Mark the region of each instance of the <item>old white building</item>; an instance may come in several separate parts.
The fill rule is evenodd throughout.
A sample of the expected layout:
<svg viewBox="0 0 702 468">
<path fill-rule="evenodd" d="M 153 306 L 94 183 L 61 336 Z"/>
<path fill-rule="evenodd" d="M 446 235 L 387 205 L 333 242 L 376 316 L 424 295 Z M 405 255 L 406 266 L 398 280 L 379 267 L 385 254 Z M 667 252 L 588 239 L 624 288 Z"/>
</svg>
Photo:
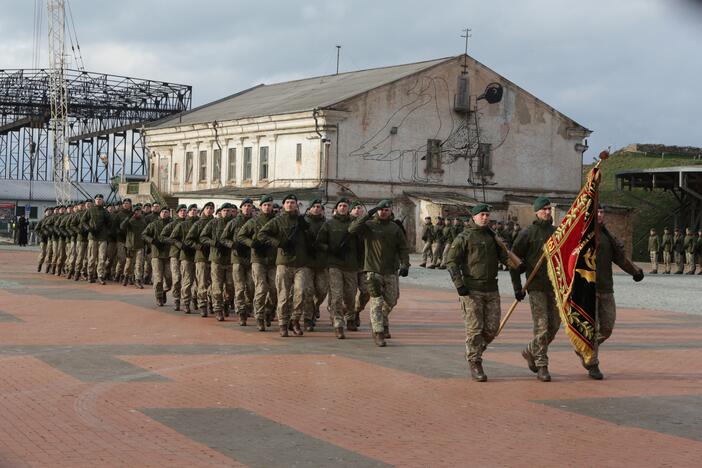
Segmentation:
<svg viewBox="0 0 702 468">
<path fill-rule="evenodd" d="M 583 139 L 590 134 L 589 130 L 472 58 L 463 55 L 435 60 L 253 87 L 156 124 L 147 130 L 147 143 L 151 156 L 151 179 L 161 191 L 185 201 L 238 201 L 246 196 L 273 193 L 281 199 L 284 193 L 302 190 L 303 199 L 319 196 L 332 202 L 341 196 L 361 199 L 368 206 L 383 198 L 394 198 L 397 216 L 404 218 L 410 239 L 415 239 L 419 224 L 425 215 L 464 213 L 471 205 L 484 200 L 494 205 L 497 218 L 526 220 L 530 217 L 529 200 L 544 193 L 559 201 L 573 198 L 580 188 Z M 488 85 L 503 92 L 500 102 L 491 104 L 483 98 Z"/>
</svg>

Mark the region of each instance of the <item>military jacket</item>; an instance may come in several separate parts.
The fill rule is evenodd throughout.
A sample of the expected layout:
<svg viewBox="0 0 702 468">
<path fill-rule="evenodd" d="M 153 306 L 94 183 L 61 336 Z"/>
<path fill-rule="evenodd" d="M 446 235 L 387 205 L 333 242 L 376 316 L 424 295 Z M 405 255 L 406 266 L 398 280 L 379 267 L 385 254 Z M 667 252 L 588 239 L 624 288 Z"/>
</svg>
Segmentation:
<svg viewBox="0 0 702 468">
<path fill-rule="evenodd" d="M 170 220 L 158 218 L 158 219 L 148 224 L 142 234 L 142 238 L 150 247 L 151 257 L 156 258 L 165 259 L 169 257 L 169 245 L 164 240 L 161 235 L 163 229 Z"/>
<path fill-rule="evenodd" d="M 272 213 L 267 215 L 262 213 L 255 218 L 250 219 L 240 228 L 236 234 L 236 241 L 250 248 L 250 262 L 269 266 L 276 265 L 277 249 L 270 245 L 265 244 L 258 238 L 258 234 L 262 227 L 275 217 Z"/>
<path fill-rule="evenodd" d="M 673 248 L 673 239 L 672 235 L 668 234 L 664 234 L 662 237 L 661 245 L 661 249 L 665 252 L 669 252 L 668 253 L 672 252 Z"/>
<path fill-rule="evenodd" d="M 86 220 L 87 228 L 89 231 L 89 240 L 104 241 L 108 240 L 111 228 L 109 214 L 103 206 L 94 205 L 87 211 Z"/>
<path fill-rule="evenodd" d="M 46 243 L 48 241 L 49 237 L 47 233 L 45 225 L 51 215 L 45 217 L 36 224 L 35 231 L 40 238 L 40 242 Z"/>
<path fill-rule="evenodd" d="M 306 214 L 305 219 L 309 226 L 308 234 L 311 241 L 315 241 L 319 232 L 325 221 L 325 219 L 323 215 L 314 216 L 310 214 Z M 327 260 L 326 255 L 319 251 L 318 252 L 314 245 L 310 250 L 310 264 L 309 266 L 315 269 L 321 269 L 326 268 L 328 263 Z"/>
<path fill-rule="evenodd" d="M 376 216 L 372 217 L 366 214 L 353 221 L 349 227 L 349 232 L 357 236 L 363 240 L 365 255 L 363 265 L 363 272 L 373 272 L 383 275 L 396 274 L 399 267 L 409 267 L 409 250 L 405 234 L 402 229 L 392 219 L 382 220 Z"/>
<path fill-rule="evenodd" d="M 684 238 L 682 234 L 678 233 L 674 235 L 673 242 L 673 248 L 674 252 L 681 253 L 684 251 Z"/>
<path fill-rule="evenodd" d="M 230 264 L 236 264 L 251 265 L 251 250 L 249 246 L 239 241 L 237 237 L 238 233 L 241 229 L 251 219 L 251 215 L 247 217 L 240 213 L 227 223 L 220 237 L 220 242 L 230 249 Z"/>
<path fill-rule="evenodd" d="M 470 225 L 453 242 L 449 250 L 447 261 L 447 269 L 456 288 L 464 286 L 470 291 L 492 292 L 498 290 L 498 283 L 497 279 L 499 262 L 506 263 L 508 257 L 506 252 L 500 248 L 494 237 L 495 235 L 489 226 L 479 226 L 470 220 Z"/>
<path fill-rule="evenodd" d="M 125 232 L 125 247 L 129 250 L 136 250 L 143 249 L 145 245 L 142 235 L 147 226 L 147 225 L 143 217 L 137 218 L 133 217 L 124 219 L 120 227 L 121 231 Z"/>
<path fill-rule="evenodd" d="M 424 224 L 422 231 L 421 238 L 424 242 L 429 242 L 429 243 L 433 242 L 435 236 L 434 233 L 434 227 L 431 223 L 429 224 Z"/>
<path fill-rule="evenodd" d="M 175 225 L 169 237 L 173 243 L 180 251 L 179 260 L 194 262 L 196 253 L 195 249 L 189 246 L 185 242 L 185 238 L 191 227 L 198 221 L 199 217 L 195 216 L 196 217 L 188 217 L 180 223 Z"/>
<path fill-rule="evenodd" d="M 223 265 L 231 263 L 231 255 L 230 248 L 220 242 L 220 237 L 227 224 L 234 219 L 230 216 L 225 218 L 220 217 L 216 217 L 204 226 L 200 234 L 200 242 L 204 245 L 209 245 L 209 251 L 208 260 L 212 263 Z"/>
<path fill-rule="evenodd" d="M 555 228 L 550 221 L 544 221 L 537 219 L 532 224 L 519 233 L 513 244 L 512 250 L 517 256 L 523 260 L 526 268 L 526 275 L 528 278 L 541 257 L 545 243 L 555 230 Z M 552 287 L 548 276 L 546 263 L 542 262 L 541 266 L 528 287 L 528 291 L 550 291 Z M 519 273 L 510 269 L 514 290 L 521 289 L 521 281 Z"/>
<path fill-rule="evenodd" d="M 454 233 L 453 227 L 450 225 L 445 225 L 442 231 L 443 233 L 444 238 L 444 242 L 449 244 L 452 243 L 455 238 Z"/>
<path fill-rule="evenodd" d="M 696 252 L 697 237 L 693 235 L 686 235 L 684 239 L 684 250 L 686 253 L 690 253 L 692 254 Z"/>
<path fill-rule="evenodd" d="M 194 262 L 207 262 L 209 257 L 209 244 L 203 244 L 200 238 L 200 235 L 205 226 L 215 218 L 212 216 L 206 217 L 202 216 L 195 222 L 194 222 L 186 234 L 184 241 L 184 244 L 188 247 L 194 250 L 195 253 Z"/>
<path fill-rule="evenodd" d="M 177 217 L 167 224 L 166 225 L 161 233 L 161 236 L 168 245 L 169 243 L 169 257 L 178 259 L 180 255 L 180 247 L 176 244 L 175 240 L 171 238 L 171 234 L 178 224 L 181 224 L 186 219 Z"/>
<path fill-rule="evenodd" d="M 357 236 L 350 233 L 348 229 L 353 219 L 348 215 L 343 215 L 335 214 L 332 218 L 326 221 L 321 227 L 317 235 L 316 243 L 318 251 L 327 258 L 328 266 L 351 272 L 358 271 L 360 266 L 359 261 L 358 248 L 359 240 Z"/>
<path fill-rule="evenodd" d="M 437 224 L 434 228 L 434 241 L 440 244 L 445 243 L 446 239 L 445 238 L 444 230 L 445 224 L 443 223 L 439 223 L 441 224 Z"/>
<path fill-rule="evenodd" d="M 122 243 L 126 242 L 126 231 L 122 228 L 123 224 L 122 225 L 123 221 L 132 218 L 133 212 L 132 210 L 125 210 L 123 209 L 115 214 L 116 230 L 116 237 L 117 241 Z M 145 221 L 147 225 L 151 223 L 149 223 Z"/>
<path fill-rule="evenodd" d="M 632 275 L 639 273 L 634 265 L 626 259 L 623 246 L 620 241 L 610 234 L 603 225 L 600 232 L 598 249 L 596 259 L 596 288 L 598 292 L 607 293 L 613 293 L 613 280 L 612 263 L 616 264 L 623 270 Z"/>
<path fill-rule="evenodd" d="M 257 235 L 258 240 L 264 243 L 277 248 L 276 265 L 281 265 L 293 267 L 310 267 L 310 258 L 309 253 L 311 241 L 308 234 L 309 227 L 303 217 L 297 213 L 284 213 L 272 219 L 261 228 Z"/>
<path fill-rule="evenodd" d="M 660 250 L 660 241 L 657 235 L 652 235 L 654 236 L 649 236 L 648 243 L 648 251 L 651 252 L 656 252 Z"/>
</svg>

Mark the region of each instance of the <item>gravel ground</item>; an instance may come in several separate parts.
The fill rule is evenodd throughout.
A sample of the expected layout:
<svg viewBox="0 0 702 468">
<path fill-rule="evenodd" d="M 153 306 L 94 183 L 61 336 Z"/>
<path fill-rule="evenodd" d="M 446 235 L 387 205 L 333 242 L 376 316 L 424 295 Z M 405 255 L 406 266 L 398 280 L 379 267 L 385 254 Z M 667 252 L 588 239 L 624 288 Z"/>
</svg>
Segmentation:
<svg viewBox="0 0 702 468">
<path fill-rule="evenodd" d="M 627 273 L 615 273 L 614 278 L 615 299 L 618 306 L 622 307 L 669 311 L 702 315 L 702 275 L 646 275 L 643 281 L 636 284 Z M 439 288 L 453 289 L 453 285 L 446 270 L 430 270 L 418 267 L 421 262 L 420 255 L 412 254 L 411 259 L 411 266 L 408 278 L 401 278 L 401 284 Z M 511 297 L 512 287 L 508 272 L 502 271 L 498 274 L 499 288 L 503 296 Z M 646 273 L 649 265 L 640 265 Z"/>
</svg>

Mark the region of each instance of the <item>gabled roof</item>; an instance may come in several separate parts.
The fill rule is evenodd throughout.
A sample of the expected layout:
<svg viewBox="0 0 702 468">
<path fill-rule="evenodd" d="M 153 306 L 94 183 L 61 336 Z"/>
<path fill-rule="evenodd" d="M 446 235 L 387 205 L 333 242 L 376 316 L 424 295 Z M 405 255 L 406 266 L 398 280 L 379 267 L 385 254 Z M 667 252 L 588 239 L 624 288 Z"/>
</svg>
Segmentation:
<svg viewBox="0 0 702 468">
<path fill-rule="evenodd" d="M 363 93 L 451 60 L 457 57 L 448 57 L 434 60 L 394 66 L 349 72 L 266 85 L 262 84 L 197 108 L 182 114 L 156 122 L 151 128 L 168 128 L 178 125 L 187 125 L 207 122 L 233 120 L 244 118 L 284 114 L 328 107 Z"/>
</svg>

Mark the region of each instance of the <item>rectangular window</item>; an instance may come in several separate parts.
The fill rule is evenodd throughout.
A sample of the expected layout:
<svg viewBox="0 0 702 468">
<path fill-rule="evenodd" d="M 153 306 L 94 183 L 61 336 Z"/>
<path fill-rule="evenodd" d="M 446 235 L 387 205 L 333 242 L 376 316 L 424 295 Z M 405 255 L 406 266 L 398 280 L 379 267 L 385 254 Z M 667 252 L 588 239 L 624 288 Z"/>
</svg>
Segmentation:
<svg viewBox="0 0 702 468">
<path fill-rule="evenodd" d="M 228 172 L 227 176 L 229 181 L 236 181 L 236 148 L 228 148 Z"/>
<path fill-rule="evenodd" d="M 199 176 L 198 181 L 202 182 L 206 181 L 207 174 L 207 152 L 208 151 L 204 150 L 199 152 Z"/>
<path fill-rule="evenodd" d="M 213 152 L 213 166 L 212 181 L 221 181 L 221 150 L 216 148 Z"/>
<path fill-rule="evenodd" d="M 192 182 L 193 174 L 193 152 L 186 152 L 185 171 L 185 182 L 189 182 L 188 183 Z"/>
<path fill-rule="evenodd" d="M 301 143 L 297 143 L 296 148 L 296 162 L 301 162 L 302 160 L 302 145 Z"/>
<path fill-rule="evenodd" d="M 259 163 L 260 161 L 259 170 L 259 180 L 268 179 L 268 150 L 269 150 L 268 146 L 261 146 L 260 149 L 260 154 Z"/>
<path fill-rule="evenodd" d="M 174 163 L 173 166 L 173 176 L 172 178 L 173 182 L 178 182 L 179 180 L 179 165 L 178 163 Z"/>
<path fill-rule="evenodd" d="M 435 139 L 428 139 L 427 142 L 426 167 L 426 172 L 431 172 L 435 173 L 438 172 L 442 172 L 441 165 L 441 140 Z"/>
<path fill-rule="evenodd" d="M 252 147 L 245 147 L 244 149 L 243 162 L 244 166 L 243 171 L 243 180 L 251 180 L 252 176 Z"/>
</svg>

